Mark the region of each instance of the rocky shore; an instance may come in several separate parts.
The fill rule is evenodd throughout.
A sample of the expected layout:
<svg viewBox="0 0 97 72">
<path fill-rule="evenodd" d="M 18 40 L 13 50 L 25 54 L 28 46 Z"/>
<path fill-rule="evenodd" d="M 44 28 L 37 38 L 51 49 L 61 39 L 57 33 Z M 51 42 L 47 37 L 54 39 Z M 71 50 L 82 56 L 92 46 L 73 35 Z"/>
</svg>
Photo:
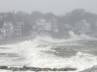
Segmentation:
<svg viewBox="0 0 97 72">
<path fill-rule="evenodd" d="M 76 71 L 78 69 L 74 68 L 68 68 L 70 67 L 64 68 L 46 68 L 34 67 L 25 67 L 27 66 L 19 67 L 12 67 L 4 66 L 0 66 L 0 69 L 3 70 L 18 71 L 33 71 L 37 72 L 42 71 Z"/>
</svg>

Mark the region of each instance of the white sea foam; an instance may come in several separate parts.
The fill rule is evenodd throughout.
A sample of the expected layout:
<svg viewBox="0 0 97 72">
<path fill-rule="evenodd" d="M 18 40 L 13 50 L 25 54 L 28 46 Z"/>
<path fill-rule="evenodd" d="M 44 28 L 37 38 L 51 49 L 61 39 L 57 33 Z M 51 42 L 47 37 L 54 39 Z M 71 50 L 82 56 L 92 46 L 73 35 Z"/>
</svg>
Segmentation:
<svg viewBox="0 0 97 72">
<path fill-rule="evenodd" d="M 49 40 L 48 37 L 44 38 L 46 37 L 41 38 L 43 37 L 37 37 L 36 39 L 22 42 L 9 45 L 2 45 L 2 47 L 10 47 L 10 51 L 9 49 L 10 52 L 15 52 L 19 54 L 21 56 L 25 58 L 25 60 L 24 61 L 16 62 L 9 59 L 9 61 L 2 61 L 4 65 L 8 64 L 9 65 L 20 65 L 20 64 L 29 66 L 42 67 L 48 67 L 53 68 L 57 67 L 55 68 L 68 67 L 74 67 L 78 69 L 78 71 L 79 71 L 92 67 L 93 65 L 97 65 L 97 57 L 90 54 L 87 54 L 82 52 L 78 52 L 76 55 L 69 58 L 65 58 L 59 57 L 55 55 L 51 54 L 48 54 L 41 51 L 51 50 L 52 46 L 52 44 L 55 44 L 56 46 L 56 42 L 60 44 L 60 46 L 62 42 L 64 43 L 65 45 L 66 41 L 65 44 L 62 40 L 61 42 L 59 39 L 59 43 L 58 41 L 58 38 L 57 40 L 50 38 Z M 43 46 L 38 46 L 41 45 L 46 45 L 45 47 Z M 71 43 L 73 44 L 72 41 Z M 68 45 L 68 42 L 67 43 Z"/>
</svg>

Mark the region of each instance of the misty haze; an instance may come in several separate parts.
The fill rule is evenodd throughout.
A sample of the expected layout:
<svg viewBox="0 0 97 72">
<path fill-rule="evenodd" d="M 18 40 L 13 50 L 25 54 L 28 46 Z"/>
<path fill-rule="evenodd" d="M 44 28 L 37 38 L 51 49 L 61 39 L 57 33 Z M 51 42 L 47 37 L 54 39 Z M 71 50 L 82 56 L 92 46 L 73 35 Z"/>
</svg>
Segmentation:
<svg viewBox="0 0 97 72">
<path fill-rule="evenodd" d="M 52 3 L 51 5 L 52 7 L 53 8 L 48 11 L 47 10 L 43 12 L 43 7 L 42 5 L 40 8 L 42 10 L 37 10 L 37 8 L 38 6 L 29 13 L 30 12 L 25 11 L 26 9 L 26 7 L 24 11 L 22 7 L 21 6 L 19 10 L 16 9 L 16 10 L 12 8 L 12 10 L 6 11 L 7 6 L 5 9 L 5 10 L 0 9 L 1 10 L 3 10 L 0 13 L 0 72 L 10 72 L 14 71 L 21 72 L 53 72 L 51 71 L 58 72 L 84 72 L 97 72 L 97 11 L 92 9 L 93 6 L 91 6 L 91 9 L 85 9 L 89 6 L 83 8 L 79 6 L 77 9 L 77 6 L 72 7 L 72 9 L 68 10 L 63 8 L 65 10 L 64 13 L 57 10 L 57 1 L 56 2 L 54 6 L 56 7 L 55 9 L 53 6 L 53 1 L 51 1 Z M 46 1 L 43 5 L 46 6 Z M 62 7 L 60 6 L 61 9 L 59 10 L 61 11 Z M 53 7 L 55 10 L 54 12 Z M 49 0 L 48 3 L 50 3 Z M 2 3 L 1 6 L 3 6 Z M 44 8 L 44 9 L 47 8 L 47 7 Z M 61 5 L 61 0 L 60 3 Z M 64 4 L 63 2 L 62 5 Z"/>
</svg>

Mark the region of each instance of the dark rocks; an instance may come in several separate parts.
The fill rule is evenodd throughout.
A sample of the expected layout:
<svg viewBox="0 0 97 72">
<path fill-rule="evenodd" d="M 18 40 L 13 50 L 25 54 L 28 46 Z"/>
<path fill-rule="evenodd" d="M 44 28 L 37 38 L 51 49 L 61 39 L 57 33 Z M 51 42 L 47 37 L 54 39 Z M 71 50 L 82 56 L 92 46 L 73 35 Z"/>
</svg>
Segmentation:
<svg viewBox="0 0 97 72">
<path fill-rule="evenodd" d="M 0 69 L 6 69 L 4 70 L 8 69 L 8 66 L 0 66 Z"/>
<path fill-rule="evenodd" d="M 25 66 L 21 67 L 12 67 L 4 66 L 0 66 L 1 71 L 2 70 L 6 70 L 17 71 L 76 71 L 78 69 L 74 68 L 68 68 L 70 67 L 66 68 L 46 68 L 34 67 L 29 67 Z"/>
</svg>

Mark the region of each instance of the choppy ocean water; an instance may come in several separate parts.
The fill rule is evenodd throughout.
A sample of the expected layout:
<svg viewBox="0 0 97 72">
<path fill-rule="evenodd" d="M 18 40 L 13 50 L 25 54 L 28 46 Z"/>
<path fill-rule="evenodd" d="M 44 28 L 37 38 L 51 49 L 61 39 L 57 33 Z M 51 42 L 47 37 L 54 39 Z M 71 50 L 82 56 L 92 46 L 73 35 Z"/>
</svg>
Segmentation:
<svg viewBox="0 0 97 72">
<path fill-rule="evenodd" d="M 77 69 L 78 70 L 74 72 L 76 72 L 87 69 L 95 65 L 97 65 L 97 41 L 95 40 L 78 40 L 66 41 L 62 41 L 54 40 L 50 41 L 39 38 L 36 39 L 32 40 L 30 40 L 26 41 L 13 44 L 1 45 L 0 48 L 0 66 L 21 66 L 19 67 L 26 65 L 24 66 L 36 67 L 40 67 L 45 68 L 43 67 L 50 68 L 73 67 Z"/>
</svg>

